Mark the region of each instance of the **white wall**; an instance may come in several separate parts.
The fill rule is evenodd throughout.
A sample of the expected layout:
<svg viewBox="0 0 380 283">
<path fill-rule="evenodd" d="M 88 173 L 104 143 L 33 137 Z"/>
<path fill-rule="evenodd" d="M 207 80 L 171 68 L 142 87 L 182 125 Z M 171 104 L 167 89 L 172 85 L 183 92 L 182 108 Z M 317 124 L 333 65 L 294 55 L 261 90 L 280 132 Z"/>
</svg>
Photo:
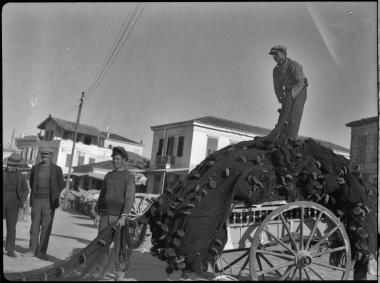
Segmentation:
<svg viewBox="0 0 380 283">
<path fill-rule="evenodd" d="M 74 167 L 78 165 L 78 156 L 84 156 L 84 164 L 88 164 L 90 158 L 95 159 L 95 163 L 113 159 L 111 157 L 112 151 L 111 149 L 103 148 L 99 147 L 95 145 L 86 145 L 80 142 L 75 144 L 75 148 L 74 157 L 72 165 Z M 61 166 L 64 174 L 68 172 L 68 167 L 66 167 L 66 160 L 67 154 L 71 154 L 72 150 L 73 142 L 70 140 L 59 140 L 60 144 L 57 161 L 57 165 Z"/>
<path fill-rule="evenodd" d="M 151 167 L 155 167 L 156 155 L 158 150 L 159 144 L 159 140 L 165 138 L 163 149 L 163 156 L 166 156 L 167 143 L 168 137 L 174 137 L 173 156 L 175 156 L 175 164 L 170 167 L 173 168 L 186 168 L 190 162 L 190 158 L 192 141 L 192 128 L 193 128 L 191 124 L 188 125 L 172 127 L 166 127 L 166 134 L 164 129 L 157 130 L 153 134 L 153 139 L 151 157 Z M 178 145 L 178 141 L 180 136 L 184 136 L 184 144 L 183 153 L 181 157 L 177 156 Z"/>
<path fill-rule="evenodd" d="M 109 139 L 106 138 L 104 142 L 104 146 L 105 148 L 109 148 L 109 145 L 112 145 L 112 147 L 119 146 L 124 147 L 125 150 L 141 155 L 143 155 L 144 144 L 132 144 L 120 141 Z"/>
<path fill-rule="evenodd" d="M 207 143 L 208 137 L 217 138 L 218 140 L 218 151 L 234 142 L 237 142 L 254 139 L 255 135 L 231 130 L 209 126 L 205 126 L 196 125 L 194 128 L 189 168 L 191 170 L 206 158 Z"/>
</svg>

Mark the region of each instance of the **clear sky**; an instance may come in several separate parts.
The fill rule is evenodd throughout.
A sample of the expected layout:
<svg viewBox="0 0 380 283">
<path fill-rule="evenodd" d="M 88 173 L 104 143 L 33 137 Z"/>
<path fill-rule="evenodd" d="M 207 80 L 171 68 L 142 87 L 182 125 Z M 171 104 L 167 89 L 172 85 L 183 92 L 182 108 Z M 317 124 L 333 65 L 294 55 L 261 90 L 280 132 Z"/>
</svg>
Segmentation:
<svg viewBox="0 0 380 283">
<path fill-rule="evenodd" d="M 109 126 L 111 131 L 145 144 L 144 155 L 150 158 L 153 135 L 150 126 L 188 120 L 208 115 L 272 129 L 277 121 L 279 105 L 273 90 L 272 71 L 275 63 L 267 51 L 277 43 L 287 46 L 289 57 L 301 63 L 309 82 L 308 95 L 299 134 L 329 141 L 346 147 L 350 147 L 350 129 L 344 125 L 352 121 L 377 115 L 377 2 L 307 2 L 173 3 L 148 3 L 140 19 L 103 80 L 92 96 L 84 101 L 81 122 L 105 130 Z M 2 10 L 3 86 L 3 144 L 10 143 L 12 130 L 16 128 L 16 136 L 36 134 L 38 124 L 50 115 L 75 122 L 81 92 L 87 90 L 97 75 L 127 15 L 137 3 L 24 3 L 5 5 Z"/>
</svg>

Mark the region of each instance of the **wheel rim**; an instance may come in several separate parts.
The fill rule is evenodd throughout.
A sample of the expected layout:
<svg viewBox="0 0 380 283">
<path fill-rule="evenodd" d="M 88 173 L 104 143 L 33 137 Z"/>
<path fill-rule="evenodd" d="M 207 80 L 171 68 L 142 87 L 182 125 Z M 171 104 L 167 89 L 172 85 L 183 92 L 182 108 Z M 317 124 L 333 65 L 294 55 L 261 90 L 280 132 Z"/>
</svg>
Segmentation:
<svg viewBox="0 0 380 283">
<path fill-rule="evenodd" d="M 129 231 L 128 235 L 127 242 L 130 248 L 136 249 L 136 248 L 140 247 L 143 242 L 147 228 L 147 223 L 140 223 L 136 220 L 146 212 L 149 208 L 153 201 L 145 196 L 136 196 L 134 204 L 129 217 L 134 223 L 130 223 L 129 227 Z"/>
<path fill-rule="evenodd" d="M 348 279 L 351 265 L 351 251 L 348 237 L 343 225 L 335 215 L 323 206 L 311 202 L 303 201 L 287 204 L 271 212 L 263 221 L 255 233 L 250 251 L 250 271 L 252 280 L 331 280 Z M 329 264 L 329 256 L 337 253 L 344 253 L 347 261 L 344 267 Z M 339 240 L 339 245 L 332 247 L 331 242 L 337 239 Z"/>
</svg>

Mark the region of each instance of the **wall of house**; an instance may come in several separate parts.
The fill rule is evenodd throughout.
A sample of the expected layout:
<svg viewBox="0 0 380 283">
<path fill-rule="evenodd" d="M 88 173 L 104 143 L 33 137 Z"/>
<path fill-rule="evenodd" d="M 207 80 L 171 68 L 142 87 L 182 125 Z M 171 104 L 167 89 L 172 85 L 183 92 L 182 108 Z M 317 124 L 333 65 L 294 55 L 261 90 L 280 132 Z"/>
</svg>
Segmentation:
<svg viewBox="0 0 380 283">
<path fill-rule="evenodd" d="M 90 163 L 90 158 L 94 159 L 95 163 L 104 161 L 111 160 L 112 149 L 99 147 L 95 145 L 86 145 L 82 143 L 78 142 L 75 146 L 75 150 L 74 155 L 72 166 L 78 166 L 78 156 L 83 156 L 84 158 L 83 164 L 87 164 Z M 68 166 L 66 166 L 67 155 L 71 155 L 73 143 L 71 140 L 62 140 L 58 142 L 60 142 L 58 155 L 56 163 L 62 168 L 64 174 L 68 172 Z"/>
<path fill-rule="evenodd" d="M 141 155 L 143 155 L 144 144 L 136 144 L 128 143 L 120 141 L 109 139 L 106 138 L 104 141 L 104 147 L 107 148 L 118 146 L 124 147 L 125 150 Z"/>
<path fill-rule="evenodd" d="M 350 162 L 355 165 L 359 165 L 365 173 L 369 174 L 371 178 L 376 178 L 377 180 L 378 166 L 377 160 L 378 154 L 378 121 L 371 121 L 373 122 L 364 123 L 356 126 L 352 126 L 351 131 Z M 366 141 L 364 155 L 361 161 L 360 156 L 360 136 L 366 136 Z"/>
<path fill-rule="evenodd" d="M 52 120 L 51 120 L 47 122 L 45 126 L 45 141 L 47 137 L 46 135 L 50 132 L 47 132 L 52 130 L 54 131 L 53 136 L 58 137 L 62 137 L 62 130 L 58 127 L 57 123 Z"/>
<path fill-rule="evenodd" d="M 217 150 L 221 149 L 233 143 L 252 139 L 256 136 L 253 134 L 246 133 L 209 126 L 206 127 L 202 126 L 194 126 L 193 138 L 192 143 L 191 154 L 189 166 L 190 172 L 192 169 L 206 158 L 207 143 L 208 137 L 214 138 L 218 138 L 218 145 Z"/>
<path fill-rule="evenodd" d="M 17 140 L 16 138 L 16 147 L 21 150 L 20 155 L 21 153 L 22 158 L 26 164 L 30 165 L 34 165 L 37 159 L 38 155 L 38 141 L 35 139 L 18 138 Z"/>
<path fill-rule="evenodd" d="M 175 163 L 171 165 L 171 168 L 187 168 L 190 161 L 190 157 L 192 146 L 192 125 L 186 125 L 184 126 L 167 127 L 166 130 L 163 128 L 159 130 L 154 131 L 153 136 L 153 140 L 151 156 L 151 167 L 154 168 L 157 166 L 156 161 L 157 154 L 159 147 L 159 140 L 165 137 L 162 156 L 166 156 L 167 142 L 169 137 L 174 137 L 173 155 L 175 159 Z M 180 135 L 184 137 L 184 141 L 183 150 L 182 156 L 177 156 L 178 144 L 179 139 Z"/>
</svg>

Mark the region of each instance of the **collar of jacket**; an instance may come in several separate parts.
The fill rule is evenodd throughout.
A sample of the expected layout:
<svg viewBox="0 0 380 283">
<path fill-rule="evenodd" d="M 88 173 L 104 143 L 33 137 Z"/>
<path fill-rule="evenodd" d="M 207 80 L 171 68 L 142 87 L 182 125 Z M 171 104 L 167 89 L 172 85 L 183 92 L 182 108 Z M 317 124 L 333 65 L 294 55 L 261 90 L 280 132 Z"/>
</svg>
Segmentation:
<svg viewBox="0 0 380 283">
<path fill-rule="evenodd" d="M 286 61 L 282 64 L 277 63 L 276 67 L 278 68 L 282 67 L 286 67 L 289 63 L 288 57 L 286 57 L 285 60 Z"/>
</svg>

